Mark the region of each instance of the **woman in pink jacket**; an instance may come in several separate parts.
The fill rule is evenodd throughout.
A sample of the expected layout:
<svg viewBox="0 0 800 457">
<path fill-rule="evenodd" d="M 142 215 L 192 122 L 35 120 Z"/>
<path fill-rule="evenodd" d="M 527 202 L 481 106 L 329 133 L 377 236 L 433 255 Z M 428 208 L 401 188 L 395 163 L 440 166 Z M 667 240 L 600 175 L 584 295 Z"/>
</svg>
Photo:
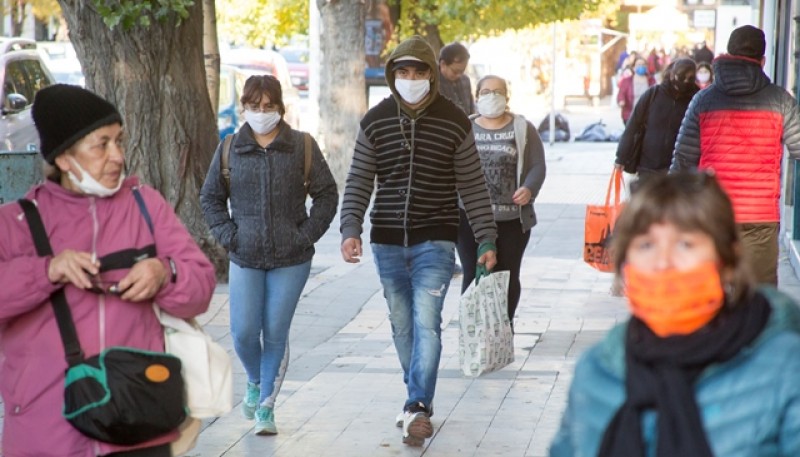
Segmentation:
<svg viewBox="0 0 800 457">
<path fill-rule="evenodd" d="M 634 72 L 629 76 L 623 78 L 619 84 L 619 91 L 617 97 L 618 106 L 621 108 L 621 116 L 624 124 L 626 125 L 632 113 L 634 107 L 643 93 L 651 86 L 657 83 L 655 79 L 648 71 L 647 61 L 642 58 L 636 58 L 632 71 Z"/>
<path fill-rule="evenodd" d="M 93 93 L 76 86 L 56 85 L 38 91 L 31 111 L 41 140 L 41 152 L 50 167 L 47 181 L 30 189 L 25 198 L 36 203 L 55 255 L 39 258 L 20 205 L 15 202 L 0 206 L 0 319 L 0 391 L 4 404 L 2 451 L 5 457 L 170 456 L 169 444 L 178 437 L 177 431 L 134 446 L 118 446 L 93 440 L 77 431 L 62 415 L 66 357 L 49 296 L 63 287 L 82 349 L 88 358 L 111 346 L 125 346 L 154 351 L 164 350 L 163 330 L 152 308 L 153 301 L 173 315 L 188 318 L 206 311 L 215 285 L 214 269 L 165 200 L 152 188 L 140 185 L 136 177 L 125 177 L 122 119 L 115 107 Z M 152 233 L 132 193 L 137 187 L 152 221 Z M 110 261 L 126 249 L 135 254 L 127 267 Z"/>
</svg>

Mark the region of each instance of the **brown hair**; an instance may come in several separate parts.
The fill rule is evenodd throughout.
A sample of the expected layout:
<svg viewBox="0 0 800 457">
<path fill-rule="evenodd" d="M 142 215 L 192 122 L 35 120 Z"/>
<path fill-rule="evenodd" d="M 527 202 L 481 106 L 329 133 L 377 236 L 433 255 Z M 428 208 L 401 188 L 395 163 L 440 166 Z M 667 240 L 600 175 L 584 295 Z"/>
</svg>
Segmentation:
<svg viewBox="0 0 800 457">
<path fill-rule="evenodd" d="M 483 77 L 479 80 L 476 86 L 475 98 L 478 98 L 481 89 L 484 83 L 488 80 L 494 79 L 499 81 L 503 84 L 506 94 L 506 98 L 510 98 L 509 94 L 509 90 L 507 81 L 503 78 L 499 76 L 490 74 Z"/>
<path fill-rule="evenodd" d="M 240 100 L 242 106 L 249 104 L 260 104 L 263 95 L 266 94 L 273 105 L 277 105 L 279 113 L 282 117 L 285 113 L 285 106 L 282 97 L 282 89 L 279 81 L 273 75 L 254 75 L 247 78 Z"/>
<path fill-rule="evenodd" d="M 716 251 L 722 264 L 722 278 L 730 303 L 736 303 L 750 294 L 754 287 L 750 273 L 742 258 L 740 238 L 734 217 L 732 203 L 713 175 L 705 172 L 682 172 L 674 174 L 654 176 L 645 181 L 635 192 L 617 220 L 612 239 L 612 256 L 618 281 L 621 280 L 621 271 L 626 259 L 627 251 L 634 237 L 645 234 L 652 225 L 665 222 L 673 224 L 682 230 L 703 232 L 713 239 Z"/>
</svg>

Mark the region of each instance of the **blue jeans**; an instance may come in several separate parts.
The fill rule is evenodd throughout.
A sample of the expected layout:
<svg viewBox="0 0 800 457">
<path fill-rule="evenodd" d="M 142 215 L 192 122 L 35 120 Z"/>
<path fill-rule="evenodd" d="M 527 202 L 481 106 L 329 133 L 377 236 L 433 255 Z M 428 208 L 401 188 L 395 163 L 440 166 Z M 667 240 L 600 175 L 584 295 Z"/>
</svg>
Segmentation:
<svg viewBox="0 0 800 457">
<path fill-rule="evenodd" d="M 310 274 L 311 260 L 301 264 L 269 270 L 242 268 L 231 261 L 229 275 L 231 332 L 235 350 L 244 367 L 249 381 L 260 385 L 259 405 L 274 407 L 274 402 L 282 383 L 288 358 L 288 337 L 291 323 L 300 296 Z"/>
<path fill-rule="evenodd" d="M 448 241 L 428 241 L 408 247 L 372 243 L 372 250 L 389 309 L 394 343 L 403 369 L 408 396 L 404 407 L 420 402 L 431 412 L 441 352 L 441 316 L 444 299 L 452 277 L 455 259 L 454 249 L 455 243 Z"/>
</svg>

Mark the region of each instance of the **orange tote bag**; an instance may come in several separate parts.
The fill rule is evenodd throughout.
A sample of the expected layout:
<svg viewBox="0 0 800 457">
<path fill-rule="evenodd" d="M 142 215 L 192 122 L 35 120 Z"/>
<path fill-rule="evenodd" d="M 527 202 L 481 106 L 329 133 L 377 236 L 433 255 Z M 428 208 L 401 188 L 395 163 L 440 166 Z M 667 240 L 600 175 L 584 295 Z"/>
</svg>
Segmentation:
<svg viewBox="0 0 800 457">
<path fill-rule="evenodd" d="M 613 230 L 616 220 L 623 206 L 620 202 L 620 195 L 623 184 L 622 171 L 615 168 L 609 182 L 604 205 L 587 205 L 585 223 L 584 262 L 601 272 L 610 272 L 614 269 L 610 253 L 610 243 Z M 612 202 L 612 187 L 614 196 Z"/>
</svg>

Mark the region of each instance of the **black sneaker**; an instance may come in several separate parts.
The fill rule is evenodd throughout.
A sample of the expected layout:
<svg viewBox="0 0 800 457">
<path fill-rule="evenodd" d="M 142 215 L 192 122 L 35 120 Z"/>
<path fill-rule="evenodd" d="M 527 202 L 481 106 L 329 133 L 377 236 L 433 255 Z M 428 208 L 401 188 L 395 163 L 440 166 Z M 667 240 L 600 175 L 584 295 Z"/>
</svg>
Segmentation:
<svg viewBox="0 0 800 457">
<path fill-rule="evenodd" d="M 423 403 L 419 402 L 407 407 L 404 412 L 403 429 L 403 443 L 412 446 L 422 446 L 427 438 L 431 437 L 433 433 L 432 425 L 430 419 L 430 415 Z"/>
</svg>

